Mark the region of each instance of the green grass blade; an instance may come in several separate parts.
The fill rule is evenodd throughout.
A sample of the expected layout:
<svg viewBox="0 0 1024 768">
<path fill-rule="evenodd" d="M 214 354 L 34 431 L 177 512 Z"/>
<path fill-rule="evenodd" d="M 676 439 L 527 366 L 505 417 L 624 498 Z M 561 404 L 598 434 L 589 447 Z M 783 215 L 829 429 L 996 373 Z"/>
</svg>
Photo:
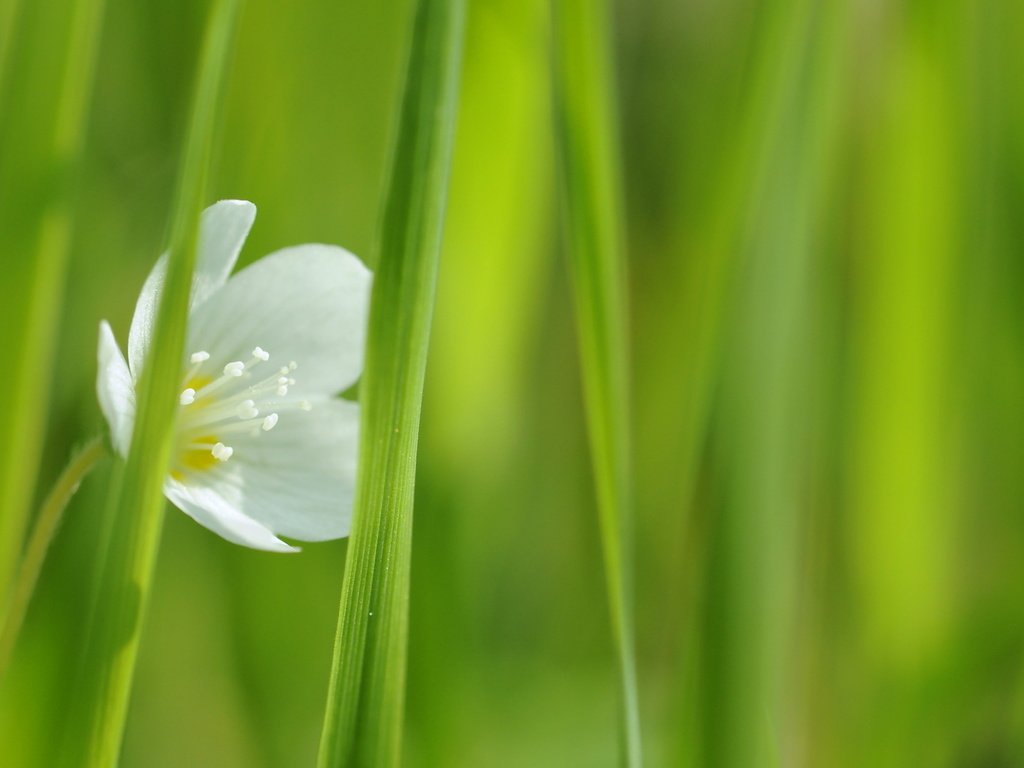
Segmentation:
<svg viewBox="0 0 1024 768">
<path fill-rule="evenodd" d="M 554 108 L 557 144 L 568 225 L 569 260 L 575 298 L 585 400 L 614 644 L 618 658 L 621 700 L 622 762 L 633 767 L 643 764 L 634 647 L 631 546 L 632 483 L 626 299 L 627 279 L 624 259 L 617 138 L 607 5 L 586 0 L 554 0 Z"/>
<path fill-rule="evenodd" d="M 722 437 L 716 448 L 716 472 L 724 481 L 713 524 L 703 675 L 706 679 L 703 712 L 704 755 L 698 764 L 711 766 L 782 765 L 788 748 L 807 737 L 793 711 L 798 700 L 791 683 L 800 535 L 805 526 L 807 446 L 810 431 L 809 352 L 818 332 L 812 318 L 813 281 L 836 142 L 842 69 L 844 0 L 816 3 L 800 0 L 765 7 L 752 95 L 756 141 L 749 146 L 748 193 L 737 218 L 742 222 L 735 246 L 738 255 L 732 324 L 722 387 Z"/>
<path fill-rule="evenodd" d="M 857 367 L 850 393 L 851 432 L 844 458 L 851 469 L 849 546 L 856 609 L 855 659 L 866 672 L 858 681 L 858 694 L 868 701 L 894 700 L 907 703 L 891 712 L 866 707 L 851 733 L 873 733 L 871 740 L 850 738 L 851 765 L 897 766 L 924 759 L 936 764 L 960 759 L 945 728 L 924 729 L 920 724 L 938 721 L 951 700 L 935 682 L 936 649 L 955 647 L 953 639 L 966 631 L 950 624 L 962 605 L 975 599 L 957 592 L 964 579 L 968 520 L 982 506 L 989 517 L 990 504 L 961 501 L 962 461 L 974 452 L 961 446 L 963 424 L 962 377 L 983 380 L 986 375 L 964 359 L 963 349 L 985 356 L 978 344 L 987 334 L 959 349 L 965 294 L 976 275 L 994 276 L 982 259 L 990 257 L 992 245 L 968 230 L 976 190 L 968 193 L 971 152 L 990 151 L 990 139 L 975 139 L 969 132 L 981 123 L 963 97 L 974 88 L 963 81 L 958 51 L 977 36 L 953 5 L 911 13 L 878 42 L 885 73 L 877 82 L 880 105 L 865 154 L 863 199 L 867 216 L 858 232 L 870 257 L 857 266 L 850 346 Z M 982 215 L 985 231 L 998 219 L 995 204 Z M 968 611 L 961 618 L 967 626 L 977 615 Z"/>
<path fill-rule="evenodd" d="M 416 13 L 390 181 L 384 207 L 380 260 L 373 291 L 365 371 L 361 387 L 363 415 L 359 472 L 353 526 L 344 575 L 334 658 L 319 757 L 320 766 L 395 765 L 399 760 L 404 702 L 413 493 L 420 410 L 454 132 L 465 12 L 465 0 L 420 0 Z"/>
<path fill-rule="evenodd" d="M 45 430 L 45 412 L 49 398 L 56 329 L 61 310 L 72 225 L 74 186 L 82 148 L 103 10 L 103 0 L 80 0 L 59 6 L 29 3 L 16 16 L 13 5 L 3 23 L 12 25 L 0 51 L 0 116 L 0 226 L 4 272 L 0 294 L 0 325 L 7 348 L 6 425 L 0 436 L 0 613 L 5 603 L 21 549 Z"/>
<path fill-rule="evenodd" d="M 0 629 L 0 686 L 2 684 L 26 614 L 48 551 L 68 504 L 83 480 L 106 455 L 105 438 L 101 435 L 94 438 L 77 451 L 49 491 L 41 506 L 25 547 Z"/>
<path fill-rule="evenodd" d="M 108 518 L 109 534 L 101 561 L 93 611 L 89 622 L 82 673 L 69 717 L 69 730 L 64 756 L 65 765 L 109 766 L 117 762 L 125 721 L 143 617 L 161 531 L 164 504 L 162 488 L 170 456 L 170 443 L 186 328 L 188 299 L 195 259 L 199 217 L 204 198 L 219 92 L 229 57 L 239 0 L 222 0 L 213 7 L 206 32 L 173 213 L 167 277 L 154 331 L 153 344 L 139 383 L 138 408 L 130 454 L 116 472 Z"/>
</svg>

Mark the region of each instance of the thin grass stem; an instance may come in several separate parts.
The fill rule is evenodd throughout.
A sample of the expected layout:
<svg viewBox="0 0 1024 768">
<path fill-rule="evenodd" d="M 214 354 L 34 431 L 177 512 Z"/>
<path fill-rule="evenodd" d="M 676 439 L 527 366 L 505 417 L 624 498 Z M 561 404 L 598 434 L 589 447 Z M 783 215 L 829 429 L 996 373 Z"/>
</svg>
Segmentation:
<svg viewBox="0 0 1024 768">
<path fill-rule="evenodd" d="M 221 0 L 213 6 L 207 23 L 173 210 L 168 265 L 150 350 L 137 387 L 137 412 L 127 462 L 116 464 L 106 523 L 107 527 L 86 633 L 81 673 L 70 710 L 62 764 L 68 766 L 111 766 L 118 762 L 142 627 L 159 544 L 164 509 L 163 486 L 171 453 L 171 429 L 175 413 L 187 323 L 188 303 L 196 255 L 200 211 L 204 198 L 220 91 L 231 49 L 240 0 Z"/>
<path fill-rule="evenodd" d="M 607 5 L 587 0 L 553 0 L 554 115 L 576 315 L 584 392 L 613 642 L 616 651 L 619 679 L 621 750 L 622 765 L 642 766 L 641 734 L 634 643 L 631 548 L 632 508 L 631 424 L 626 309 L 627 280 L 623 244 L 623 226 Z"/>
<path fill-rule="evenodd" d="M 65 14 L 45 4 L 13 5 L 3 23 L 12 26 L 0 52 L 0 229 L 3 233 L 4 284 L 0 290 L 0 320 L 13 364 L 7 369 L 7 426 L 0 437 L 0 606 L 6 600 L 22 546 L 44 434 L 45 407 L 51 387 L 52 367 L 73 228 L 75 191 L 102 24 L 104 0 L 76 0 Z M 51 71 L 40 64 L 36 50 L 59 56 L 60 67 Z"/>
<path fill-rule="evenodd" d="M 67 505 L 82 481 L 106 454 L 103 437 L 96 437 L 91 440 L 78 452 L 60 475 L 41 506 L 16 575 L 0 631 L 0 685 L 2 683 L 48 550 L 61 521 Z"/>
</svg>

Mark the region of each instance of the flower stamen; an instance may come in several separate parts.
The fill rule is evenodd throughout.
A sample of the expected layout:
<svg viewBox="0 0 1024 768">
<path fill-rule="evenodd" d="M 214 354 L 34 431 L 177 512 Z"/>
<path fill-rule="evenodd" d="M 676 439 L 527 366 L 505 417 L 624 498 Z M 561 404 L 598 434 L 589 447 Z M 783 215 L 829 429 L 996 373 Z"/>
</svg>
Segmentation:
<svg viewBox="0 0 1024 768">
<path fill-rule="evenodd" d="M 240 381 L 252 379 L 252 369 L 270 360 L 270 353 L 256 345 L 249 361 L 235 360 L 224 365 L 221 375 L 214 380 L 199 371 L 211 356 L 205 351 L 193 353 L 189 359 L 191 366 L 179 397 L 179 404 L 190 408 L 181 410 L 178 474 L 187 471 L 205 471 L 231 458 L 236 449 L 222 441 L 230 435 L 245 435 L 251 439 L 273 430 L 279 422 L 281 412 L 292 410 L 310 411 L 313 405 L 308 401 L 280 401 L 272 396 L 285 397 L 297 381 L 291 374 L 299 367 L 295 360 L 281 366 L 265 378 L 245 387 Z"/>
<path fill-rule="evenodd" d="M 241 361 L 233 361 L 224 366 L 222 375 L 216 379 L 199 388 L 196 392 L 195 399 L 207 398 L 215 392 L 234 382 L 237 379 L 242 377 L 246 370 L 246 364 Z"/>
<path fill-rule="evenodd" d="M 180 394 L 179 457 L 175 471 L 180 475 L 189 471 L 206 471 L 230 459 L 236 450 L 222 441 L 230 435 L 245 435 L 247 439 L 257 438 L 277 427 L 281 413 L 295 410 L 310 411 L 313 405 L 307 400 L 277 400 L 286 396 L 297 380 L 291 375 L 298 367 L 297 362 L 292 361 L 275 369 L 269 376 L 250 384 L 253 369 L 270 360 L 270 353 L 256 345 L 249 361 L 235 360 L 227 363 L 217 379 L 199 373 L 211 356 L 204 351 L 193 353 L 189 359 L 191 366 Z"/>
<path fill-rule="evenodd" d="M 211 449 L 211 453 L 215 459 L 222 462 L 227 461 L 232 456 L 234 449 L 221 442 L 217 442 Z"/>
<path fill-rule="evenodd" d="M 210 359 L 209 353 L 201 350 L 190 355 L 189 361 L 191 366 L 185 377 L 185 381 L 189 382 L 195 379 L 204 362 Z"/>
<path fill-rule="evenodd" d="M 236 414 L 239 419 L 247 420 L 255 418 L 259 415 L 259 411 L 255 406 L 255 402 L 251 399 L 246 399 L 236 407 Z"/>
</svg>

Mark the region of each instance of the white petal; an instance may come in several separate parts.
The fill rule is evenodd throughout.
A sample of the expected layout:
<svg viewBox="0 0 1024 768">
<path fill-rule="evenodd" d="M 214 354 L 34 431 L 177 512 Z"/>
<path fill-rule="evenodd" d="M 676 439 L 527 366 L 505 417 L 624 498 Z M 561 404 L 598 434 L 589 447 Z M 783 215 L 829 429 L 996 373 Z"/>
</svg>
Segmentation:
<svg viewBox="0 0 1024 768">
<path fill-rule="evenodd" d="M 191 308 L 200 305 L 227 281 L 254 220 L 256 211 L 255 206 L 248 201 L 224 200 L 209 207 L 203 212 L 200 224 L 196 262 L 190 301 Z M 167 257 L 165 253 L 159 259 L 147 278 L 139 297 L 129 333 L 128 348 L 128 359 L 133 376 L 137 381 L 151 336 L 165 277 Z"/>
<path fill-rule="evenodd" d="M 99 327 L 97 387 L 98 400 L 111 432 L 111 441 L 115 449 L 122 457 L 127 455 L 130 444 L 135 415 L 135 393 L 129 369 L 108 323 L 104 319 Z"/>
<path fill-rule="evenodd" d="M 359 406 L 354 402 L 332 399 L 313 401 L 311 411 L 284 411 L 274 429 L 257 437 L 232 440 L 235 451 L 230 461 L 215 470 L 218 484 L 232 487 L 222 493 L 230 498 L 238 498 L 243 513 L 279 534 L 304 541 L 323 541 L 347 536 L 350 529 L 358 443 Z"/>
<path fill-rule="evenodd" d="M 233 488 L 219 484 L 214 486 L 186 485 L 172 478 L 167 478 L 164 487 L 165 496 L 176 506 L 203 526 L 234 543 L 261 550 L 281 552 L 294 552 L 298 550 L 277 538 L 269 529 L 241 512 L 237 497 L 232 498 Z"/>
<path fill-rule="evenodd" d="M 296 361 L 294 396 L 301 398 L 338 393 L 356 382 L 362 370 L 371 275 L 359 259 L 338 246 L 310 244 L 284 249 L 265 257 L 233 276 L 223 287 L 195 310 L 190 319 L 190 348 L 207 350 L 215 360 L 247 360 L 257 344 L 271 354 L 271 365 Z"/>
</svg>

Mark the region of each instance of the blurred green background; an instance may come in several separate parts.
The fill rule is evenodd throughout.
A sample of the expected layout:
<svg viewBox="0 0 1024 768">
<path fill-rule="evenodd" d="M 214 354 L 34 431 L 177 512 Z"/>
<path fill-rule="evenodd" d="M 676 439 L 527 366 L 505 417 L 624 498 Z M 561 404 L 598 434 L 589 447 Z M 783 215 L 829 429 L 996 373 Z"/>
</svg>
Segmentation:
<svg viewBox="0 0 1024 768">
<path fill-rule="evenodd" d="M 636 624 L 646 762 L 654 766 L 1024 766 L 1024 381 L 1024 7 L 1010 0 L 622 0 L 614 10 L 629 257 L 636 458 Z M 602 766 L 616 763 L 615 678 L 553 169 L 547 4 L 536 0 L 473 0 L 470 10 L 451 194 L 423 416 L 414 545 L 405 764 L 412 766 Z M 322 722 L 345 542 L 311 545 L 292 557 L 235 548 L 173 510 L 168 513 L 130 714 L 123 766 L 310 766 Z M 260 210 L 241 262 L 297 242 L 338 242 L 373 263 L 378 212 L 409 21 L 410 3 L 246 2 L 219 127 L 210 198 L 249 198 Z M 108 317 L 123 344 L 138 288 L 162 247 L 206 3 L 108 0 L 85 147 L 36 498 L 60 471 L 74 444 L 102 428 L 94 393 L 96 325 Z M 83 483 L 52 551 L 0 701 L 0 765 L 45 766 L 53 762 L 95 550 L 107 468 Z M 0 0 L 0 61 L 4 77 L 45 87 L 52 38 L 71 3 Z M 25 256 L 0 232 L 5 303 L 21 290 Z M 0 125 L 16 121 L 0 101 Z"/>
</svg>

